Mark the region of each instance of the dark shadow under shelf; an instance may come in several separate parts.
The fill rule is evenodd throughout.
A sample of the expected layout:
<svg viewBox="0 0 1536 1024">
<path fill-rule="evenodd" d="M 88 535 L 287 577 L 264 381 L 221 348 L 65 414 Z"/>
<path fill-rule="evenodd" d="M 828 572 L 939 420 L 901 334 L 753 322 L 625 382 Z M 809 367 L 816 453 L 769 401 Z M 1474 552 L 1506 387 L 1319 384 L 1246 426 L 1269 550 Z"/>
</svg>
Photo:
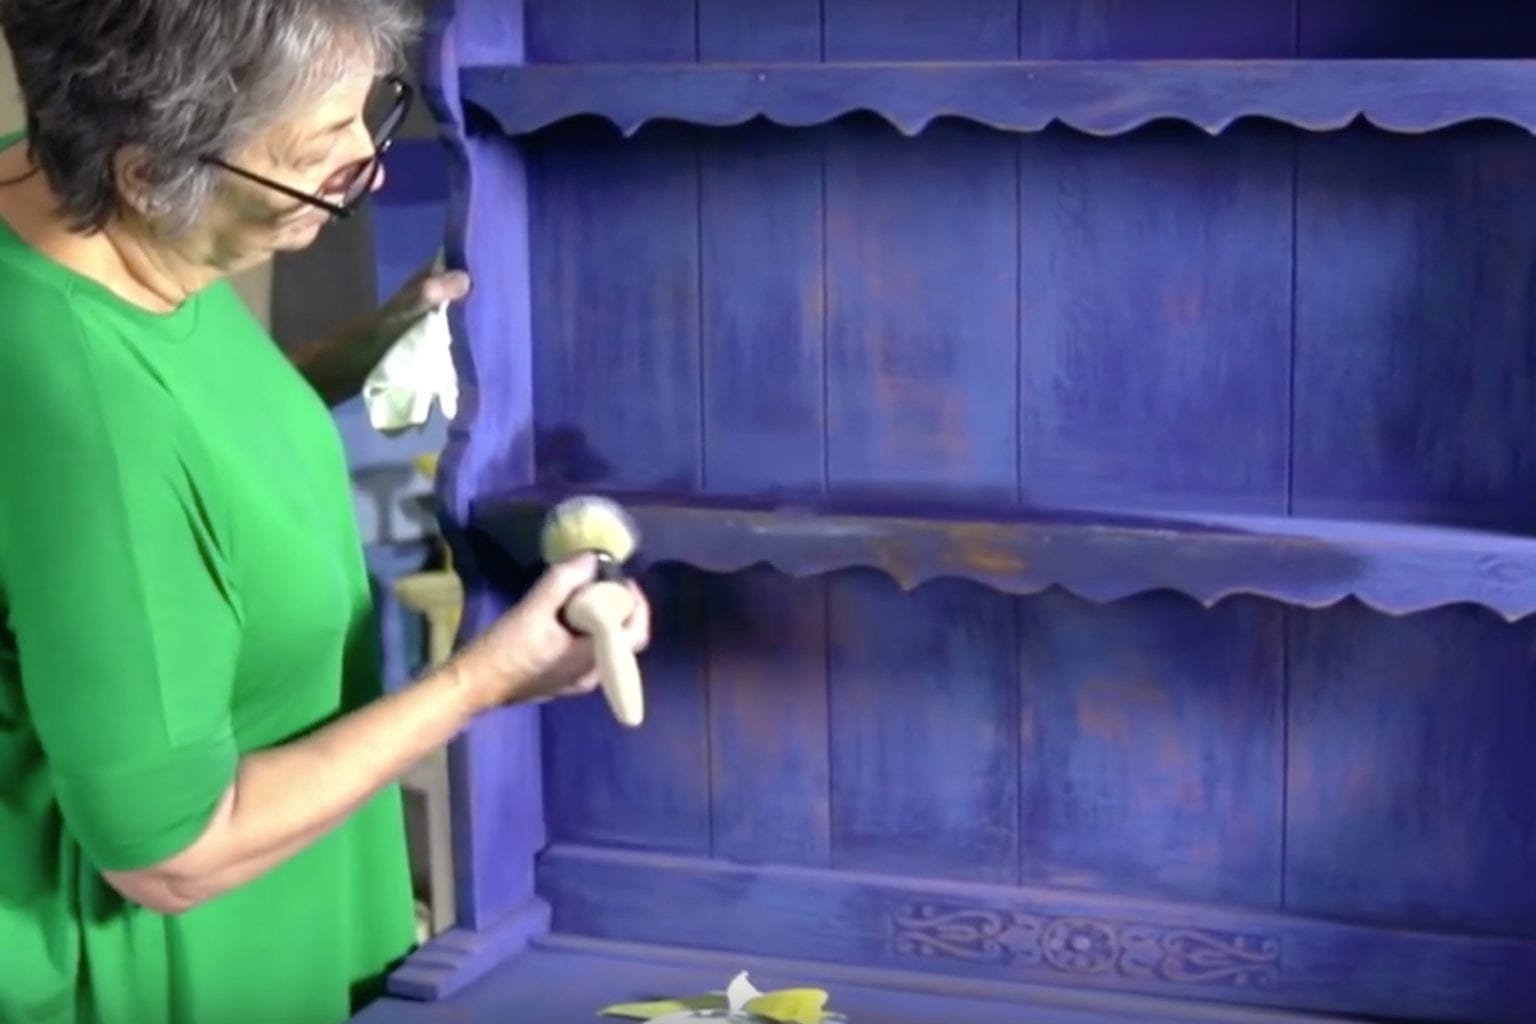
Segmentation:
<svg viewBox="0 0 1536 1024">
<path fill-rule="evenodd" d="M 463 102 L 486 110 L 508 135 L 524 135 L 573 116 L 600 116 L 628 135 L 655 119 L 725 127 L 760 117 L 784 126 L 811 126 L 864 110 L 881 116 L 906 135 L 917 135 L 936 117 L 954 116 L 1009 131 L 1034 132 L 1056 122 L 1093 135 L 1115 135 L 1161 119 L 1184 121 L 1216 134 L 1241 118 L 1265 118 L 1310 131 L 1338 130 L 1360 119 L 1390 132 L 1423 133 L 1470 121 L 1495 120 L 1536 132 L 1536 62 L 1516 60 L 1338 60 L 1037 61 L 986 63 L 619 64 L 484 66 L 463 69 Z"/>
<path fill-rule="evenodd" d="M 1512 621 L 1536 611 L 1536 538 L 1504 533 L 1424 525 L 1274 517 L 1124 515 L 1067 511 L 945 508 L 887 510 L 872 504 L 840 503 L 797 504 L 700 496 L 612 493 L 633 515 L 643 535 L 640 563 L 678 562 L 719 574 L 765 564 L 799 578 L 853 568 L 876 568 L 908 589 L 939 578 L 966 579 L 1010 594 L 1028 594 L 1058 586 L 1088 600 L 1107 602 L 1157 590 L 1175 590 L 1207 605 L 1244 593 L 1315 609 L 1352 597 L 1386 614 L 1406 614 L 1452 604 L 1479 604 Z M 563 493 L 529 490 L 475 503 L 471 524 L 521 565 L 537 562 L 537 533 L 544 513 Z"/>
</svg>

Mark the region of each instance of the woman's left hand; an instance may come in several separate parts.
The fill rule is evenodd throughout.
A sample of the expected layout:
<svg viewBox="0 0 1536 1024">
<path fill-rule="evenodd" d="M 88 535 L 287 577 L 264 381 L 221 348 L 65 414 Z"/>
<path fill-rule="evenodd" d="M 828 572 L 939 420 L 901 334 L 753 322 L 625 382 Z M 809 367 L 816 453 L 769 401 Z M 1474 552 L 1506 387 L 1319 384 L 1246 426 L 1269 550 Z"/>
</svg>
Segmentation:
<svg viewBox="0 0 1536 1024">
<path fill-rule="evenodd" d="M 472 281 L 466 272 L 457 270 L 439 270 L 434 263 L 420 270 L 402 285 L 381 307 L 379 320 L 392 339 L 397 337 L 428 312 L 442 305 L 462 300 L 470 293 Z"/>
</svg>

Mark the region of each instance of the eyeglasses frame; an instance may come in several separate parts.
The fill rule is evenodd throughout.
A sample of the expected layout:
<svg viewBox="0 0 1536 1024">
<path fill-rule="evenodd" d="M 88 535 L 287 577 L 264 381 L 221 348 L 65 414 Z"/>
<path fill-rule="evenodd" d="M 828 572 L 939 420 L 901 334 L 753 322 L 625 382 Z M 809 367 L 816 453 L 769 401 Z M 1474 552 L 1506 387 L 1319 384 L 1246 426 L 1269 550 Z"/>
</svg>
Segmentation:
<svg viewBox="0 0 1536 1024">
<path fill-rule="evenodd" d="M 383 158 L 389 150 L 412 105 L 414 90 L 404 78 L 398 75 L 388 75 L 383 80 L 395 89 L 395 99 L 377 135 L 373 139 L 374 153 L 359 171 L 355 181 L 367 181 L 355 197 L 346 203 L 338 204 L 235 165 L 215 156 L 203 156 L 204 162 L 295 200 L 320 209 L 339 220 L 346 220 L 367 199 L 382 167 Z"/>
</svg>

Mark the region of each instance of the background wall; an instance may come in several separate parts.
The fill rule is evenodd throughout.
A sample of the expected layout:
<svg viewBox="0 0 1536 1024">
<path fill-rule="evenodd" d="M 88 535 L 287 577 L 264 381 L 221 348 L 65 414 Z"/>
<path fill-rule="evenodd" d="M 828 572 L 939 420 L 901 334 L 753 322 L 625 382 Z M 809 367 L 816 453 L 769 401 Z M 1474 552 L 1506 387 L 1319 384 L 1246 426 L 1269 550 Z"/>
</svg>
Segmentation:
<svg viewBox="0 0 1536 1024">
<path fill-rule="evenodd" d="M 0 132 L 6 132 L 18 129 L 22 122 L 22 112 L 14 81 L 14 73 L 8 49 L 0 41 Z"/>
</svg>

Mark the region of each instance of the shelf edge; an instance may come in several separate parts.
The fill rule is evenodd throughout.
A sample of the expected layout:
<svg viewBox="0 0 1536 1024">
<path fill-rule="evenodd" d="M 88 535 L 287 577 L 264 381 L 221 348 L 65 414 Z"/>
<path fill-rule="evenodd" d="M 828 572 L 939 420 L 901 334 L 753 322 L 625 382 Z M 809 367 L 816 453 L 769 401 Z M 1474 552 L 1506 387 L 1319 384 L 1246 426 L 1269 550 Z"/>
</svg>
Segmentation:
<svg viewBox="0 0 1536 1024">
<path fill-rule="evenodd" d="M 1053 519 L 928 519 L 890 514 L 807 513 L 639 499 L 627 505 L 643 535 L 637 568 L 676 563 L 710 574 L 727 575 L 762 567 L 799 579 L 862 569 L 881 573 L 907 592 L 943 580 L 963 580 L 1017 597 L 1058 589 L 1095 604 L 1107 604 L 1158 591 L 1175 591 L 1207 607 L 1240 597 L 1255 597 L 1315 611 L 1352 600 L 1384 615 L 1405 616 L 1454 605 L 1478 605 L 1511 623 L 1536 612 L 1536 539 L 1401 525 L 1277 519 L 1218 520 L 1070 516 Z M 536 533 L 543 512 L 555 497 L 530 495 L 476 503 L 471 525 L 519 566 L 537 565 Z"/>
<path fill-rule="evenodd" d="M 1242 120 L 1263 119 L 1310 132 L 1334 132 L 1359 123 L 1396 134 L 1426 134 L 1473 122 L 1492 121 L 1536 133 L 1536 62 L 1492 60 L 1426 61 L 1250 61 L 1023 62 L 952 64 L 641 64 L 478 66 L 463 70 L 463 101 L 489 115 L 506 135 L 528 135 L 576 117 L 599 117 L 630 137 L 659 120 L 726 129 L 760 118 L 787 128 L 813 127 L 855 114 L 876 115 L 906 136 L 918 136 L 940 118 L 957 118 L 1000 131 L 1034 134 L 1056 125 L 1100 138 L 1126 134 L 1160 121 L 1182 122 L 1217 136 Z"/>
</svg>

